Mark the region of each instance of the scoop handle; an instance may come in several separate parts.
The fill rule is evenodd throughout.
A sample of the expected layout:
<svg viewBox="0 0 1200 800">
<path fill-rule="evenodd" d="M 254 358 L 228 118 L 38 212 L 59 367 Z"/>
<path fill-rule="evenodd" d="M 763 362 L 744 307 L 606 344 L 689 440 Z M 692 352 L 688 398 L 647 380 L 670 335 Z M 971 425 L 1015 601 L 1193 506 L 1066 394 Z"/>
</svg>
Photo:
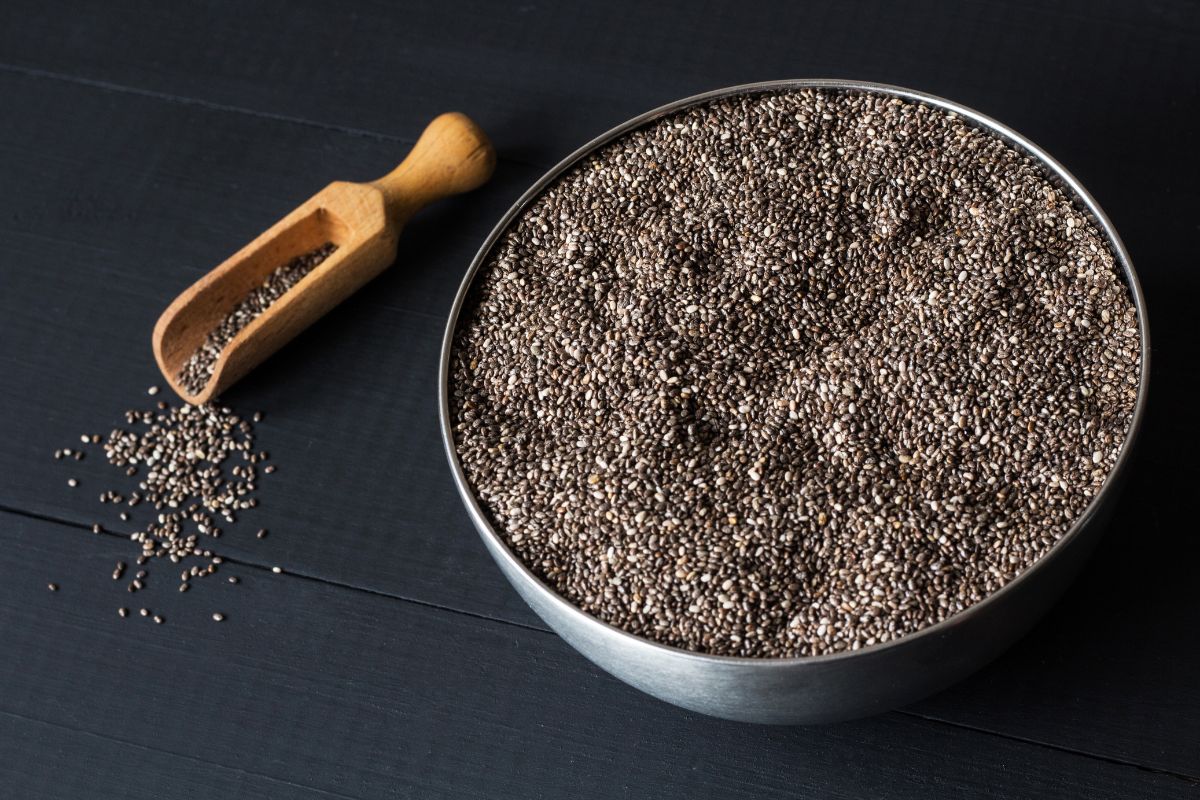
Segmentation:
<svg viewBox="0 0 1200 800">
<path fill-rule="evenodd" d="M 430 202 L 477 188 L 491 176 L 496 162 L 495 150 L 484 132 L 467 116 L 458 112 L 448 112 L 437 117 L 426 127 L 408 156 L 391 172 L 371 184 L 384 194 L 389 216 L 398 225 L 403 225 L 411 215 Z"/>
</svg>

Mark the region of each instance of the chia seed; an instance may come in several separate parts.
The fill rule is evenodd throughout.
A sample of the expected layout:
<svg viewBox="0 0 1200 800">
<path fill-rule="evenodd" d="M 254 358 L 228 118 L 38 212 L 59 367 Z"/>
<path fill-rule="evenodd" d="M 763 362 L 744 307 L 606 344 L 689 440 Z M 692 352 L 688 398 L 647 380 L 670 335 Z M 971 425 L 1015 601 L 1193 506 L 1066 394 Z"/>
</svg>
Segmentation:
<svg viewBox="0 0 1200 800">
<path fill-rule="evenodd" d="M 948 618 L 996 592 L 1048 552 L 1090 503 L 1116 462 L 1137 399 L 1140 343 L 1135 309 L 1103 234 L 1035 162 L 997 137 L 939 108 L 871 93 L 809 90 L 725 98 L 689 108 L 630 133 L 589 156 L 536 199 L 500 238 L 477 277 L 459 324 L 451 361 L 451 413 L 456 447 L 468 482 L 508 546 L 551 587 L 584 611 L 636 635 L 697 652 L 757 657 L 809 656 L 858 649 L 904 636 Z"/>
</svg>

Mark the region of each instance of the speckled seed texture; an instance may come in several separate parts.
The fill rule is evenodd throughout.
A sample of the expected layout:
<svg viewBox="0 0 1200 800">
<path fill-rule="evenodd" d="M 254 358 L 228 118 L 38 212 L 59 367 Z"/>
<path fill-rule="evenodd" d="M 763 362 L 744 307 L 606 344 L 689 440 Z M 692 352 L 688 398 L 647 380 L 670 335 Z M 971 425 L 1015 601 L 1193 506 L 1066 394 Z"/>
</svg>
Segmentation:
<svg viewBox="0 0 1200 800">
<path fill-rule="evenodd" d="M 659 642 L 705 653 L 761 657 L 809 656 L 852 650 L 895 639 L 946 619 L 1006 585 L 1048 551 L 1092 500 L 1116 462 L 1136 403 L 1140 345 L 1135 310 L 1114 258 L 1096 227 L 1029 157 L 949 112 L 877 94 L 812 90 L 739 96 L 693 107 L 634 131 L 581 162 L 528 207 L 498 242 L 475 282 L 457 332 L 450 379 L 453 432 L 465 475 L 499 533 L 532 570 L 573 604 L 618 627 Z"/>
</svg>

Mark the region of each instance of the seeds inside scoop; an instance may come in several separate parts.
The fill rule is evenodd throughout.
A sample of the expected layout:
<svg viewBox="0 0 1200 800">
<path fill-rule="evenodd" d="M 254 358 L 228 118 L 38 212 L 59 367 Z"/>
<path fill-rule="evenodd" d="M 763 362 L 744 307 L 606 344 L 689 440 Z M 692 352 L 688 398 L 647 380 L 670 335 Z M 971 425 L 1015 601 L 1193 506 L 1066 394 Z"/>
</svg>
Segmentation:
<svg viewBox="0 0 1200 800">
<path fill-rule="evenodd" d="M 204 342 L 184 364 L 178 375 L 178 382 L 191 394 L 198 394 L 205 388 L 222 351 L 243 329 L 333 253 L 338 247 L 331 242 L 327 242 L 318 248 L 298 256 L 273 270 L 260 287 L 254 289 L 242 300 L 234 308 L 219 325 L 208 334 Z"/>
<path fill-rule="evenodd" d="M 808 90 L 722 98 L 653 122 L 597 151 L 536 199 L 500 238 L 480 272 L 461 317 L 451 361 L 451 413 L 457 450 L 469 483 L 509 547 L 550 586 L 585 611 L 640 636 L 695 651 L 740 656 L 803 656 L 853 650 L 894 639 L 946 619 L 1000 589 L 1045 554 L 1079 517 L 1115 465 L 1137 398 L 1140 344 L 1135 310 L 1109 247 L 1098 228 L 1030 158 L 990 133 L 938 108 L 871 93 Z"/>
</svg>

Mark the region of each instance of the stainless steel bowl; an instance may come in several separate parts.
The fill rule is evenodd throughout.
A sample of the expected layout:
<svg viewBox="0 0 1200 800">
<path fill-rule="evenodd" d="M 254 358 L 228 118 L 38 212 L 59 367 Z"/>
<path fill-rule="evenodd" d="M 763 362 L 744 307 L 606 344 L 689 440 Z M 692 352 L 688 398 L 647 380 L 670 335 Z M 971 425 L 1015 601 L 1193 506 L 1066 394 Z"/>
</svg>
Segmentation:
<svg viewBox="0 0 1200 800">
<path fill-rule="evenodd" d="M 511 207 L 481 247 L 458 291 L 445 331 L 439 375 L 440 420 L 444 443 L 456 485 L 487 548 L 511 583 L 539 616 L 577 650 L 612 675 L 660 699 L 702 713 L 739 721 L 784 724 L 829 722 L 870 715 L 918 700 L 972 673 L 1010 646 L 1053 604 L 1076 574 L 1103 532 L 1125 478 L 1132 448 L 1144 416 L 1149 368 L 1149 334 L 1143 294 L 1125 248 L 1105 214 L 1078 181 L 1044 151 L 1014 131 L 973 110 L 938 97 L 889 85 L 843 80 L 788 80 L 730 87 L 677 101 L 636 117 L 589 142 L 550 170 Z M 455 331 L 469 287 L 499 237 L 519 214 L 558 177 L 594 151 L 630 131 L 683 108 L 731 95 L 806 88 L 858 90 L 918 101 L 950 111 L 999 136 L 1037 160 L 1094 219 L 1118 259 L 1137 310 L 1141 340 L 1140 388 L 1133 418 L 1114 469 L 1096 497 L 1062 539 L 1037 563 L 993 595 L 944 621 L 904 637 L 851 652 L 800 658 L 747 658 L 699 654 L 649 641 L 608 625 L 570 603 L 545 584 L 523 564 L 494 529 L 464 476 L 452 436 L 449 400 L 449 366 Z"/>
</svg>

